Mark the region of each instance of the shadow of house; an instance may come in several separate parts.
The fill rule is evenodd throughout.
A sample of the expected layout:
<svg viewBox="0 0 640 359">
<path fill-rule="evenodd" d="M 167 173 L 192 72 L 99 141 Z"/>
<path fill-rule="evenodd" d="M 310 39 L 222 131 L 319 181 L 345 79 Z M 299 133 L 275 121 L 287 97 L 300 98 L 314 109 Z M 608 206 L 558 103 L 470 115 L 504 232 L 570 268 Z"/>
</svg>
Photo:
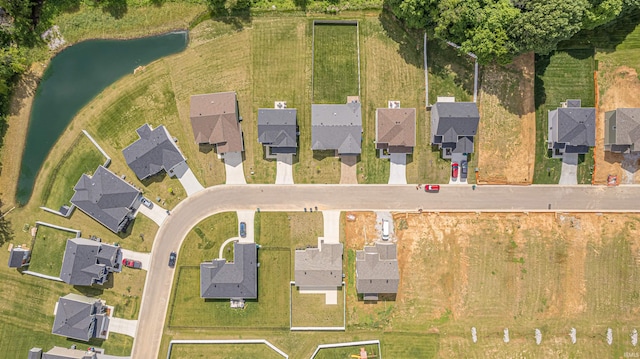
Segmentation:
<svg viewBox="0 0 640 359">
<path fill-rule="evenodd" d="M 236 94 L 235 92 L 226 92 L 191 96 L 190 113 L 190 117 L 195 140 L 196 144 L 200 145 L 205 144 L 215 145 L 217 154 L 223 154 L 227 152 L 239 152 L 244 151 L 241 126 L 238 114 L 238 108 Z"/>
<path fill-rule="evenodd" d="M 431 143 L 442 150 L 442 157 L 447 159 L 451 157 L 453 153 L 469 154 L 474 152 L 474 139 L 477 132 L 479 121 L 479 112 L 476 103 L 470 102 L 438 102 L 432 106 L 431 115 Z"/>
<path fill-rule="evenodd" d="M 378 301 L 381 295 L 385 298 L 394 298 L 397 293 L 400 279 L 397 257 L 397 248 L 395 243 L 386 243 L 376 242 L 374 246 L 365 246 L 363 250 L 356 251 L 356 289 L 358 294 L 362 296 L 364 301 Z"/>
<path fill-rule="evenodd" d="M 341 287 L 342 283 L 342 270 L 343 248 L 342 243 L 332 244 L 321 243 L 320 248 L 310 248 L 295 251 L 295 285 L 302 290 L 329 290 Z"/>
<path fill-rule="evenodd" d="M 257 269 L 259 265 L 257 261 L 257 245 L 254 243 L 242 243 L 234 242 L 234 262 L 228 262 L 224 259 L 215 259 L 211 262 L 200 263 L 200 297 L 206 299 L 231 299 L 231 307 L 244 307 L 244 303 L 245 299 L 256 299 L 258 295 L 257 274 Z"/>
<path fill-rule="evenodd" d="M 358 99 L 349 97 L 346 104 L 312 104 L 312 137 L 311 142 L 313 151 L 318 151 L 333 150 L 339 155 L 358 155 L 361 153 L 362 131 L 362 124 L 361 105 Z"/>
<path fill-rule="evenodd" d="M 75 294 L 69 294 L 58 299 L 55 311 L 55 317 L 52 332 L 53 334 L 87 342 L 92 338 L 105 339 L 108 331 L 109 319 L 105 303 L 99 299 L 86 297 Z"/>
<path fill-rule="evenodd" d="M 389 153 L 403 153 L 408 154 L 412 153 L 416 143 L 416 108 L 380 108 L 376 110 L 376 149 L 381 150 L 385 150 Z"/>
<path fill-rule="evenodd" d="M 60 274 L 60 278 L 67 284 L 82 286 L 90 286 L 94 284 L 103 285 L 108 279 L 109 273 L 118 272 L 122 271 L 122 253 L 120 247 L 82 238 L 67 239 L 67 242 L 63 262 Z"/>
<path fill-rule="evenodd" d="M 272 155 L 281 154 L 295 154 L 297 151 L 297 113 L 296 109 L 278 108 L 270 109 L 260 108 L 258 111 L 258 142 L 262 144 L 265 148 L 265 158 L 272 158 Z"/>
<path fill-rule="evenodd" d="M 70 202 L 83 212 L 91 217 L 115 233 L 125 232 L 129 224 L 132 220 L 136 204 L 141 196 L 141 192 L 137 189 L 123 180 L 107 169 L 100 165 L 92 177 L 84 174 L 82 176 L 74 187 L 75 192 Z"/>
<path fill-rule="evenodd" d="M 566 100 L 558 109 L 548 111 L 548 149 L 552 151 L 552 158 L 562 158 L 564 153 L 581 154 L 585 154 L 589 152 L 589 148 L 595 146 L 595 108 L 581 108 L 581 100 Z"/>
<path fill-rule="evenodd" d="M 605 112 L 605 138 L 604 145 L 605 151 L 617 153 L 628 153 L 640 151 L 640 108 L 619 108 L 615 110 Z"/>
<path fill-rule="evenodd" d="M 149 124 L 145 124 L 136 130 L 140 138 L 122 151 L 128 166 L 133 170 L 139 180 L 144 180 L 153 176 L 164 170 L 171 177 L 176 177 L 180 178 L 188 169 L 185 158 L 172 139 L 167 129 L 162 125 L 153 130 Z"/>
</svg>

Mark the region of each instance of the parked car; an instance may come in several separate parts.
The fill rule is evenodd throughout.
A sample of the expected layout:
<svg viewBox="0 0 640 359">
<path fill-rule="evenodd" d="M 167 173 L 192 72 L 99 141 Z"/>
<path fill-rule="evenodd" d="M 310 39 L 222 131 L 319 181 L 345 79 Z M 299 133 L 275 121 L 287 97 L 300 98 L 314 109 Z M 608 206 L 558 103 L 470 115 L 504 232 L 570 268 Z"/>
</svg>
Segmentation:
<svg viewBox="0 0 640 359">
<path fill-rule="evenodd" d="M 122 262 L 123 265 L 130 268 L 139 269 L 142 267 L 142 263 L 139 261 L 131 259 L 126 259 L 125 257 Z"/>
<path fill-rule="evenodd" d="M 436 192 L 440 190 L 440 186 L 438 185 L 425 185 L 425 192 Z"/>
<path fill-rule="evenodd" d="M 451 175 L 454 180 L 457 180 L 458 177 L 459 167 L 458 163 L 454 162 L 451 166 L 452 168 Z"/>
<path fill-rule="evenodd" d="M 462 161 L 460 166 L 461 168 L 461 178 L 462 180 L 466 180 L 467 178 L 468 170 L 468 166 L 467 161 Z"/>
<path fill-rule="evenodd" d="M 169 257 L 169 261 L 168 265 L 171 267 L 174 267 L 176 263 L 177 256 L 176 252 L 171 252 Z"/>
<path fill-rule="evenodd" d="M 143 197 L 142 197 L 141 201 L 143 205 L 151 209 L 153 207 L 153 203 L 147 199 Z"/>
<path fill-rule="evenodd" d="M 243 238 L 247 237 L 246 236 L 246 223 L 244 222 L 240 222 L 240 228 L 239 226 L 240 232 L 240 236 Z"/>
</svg>

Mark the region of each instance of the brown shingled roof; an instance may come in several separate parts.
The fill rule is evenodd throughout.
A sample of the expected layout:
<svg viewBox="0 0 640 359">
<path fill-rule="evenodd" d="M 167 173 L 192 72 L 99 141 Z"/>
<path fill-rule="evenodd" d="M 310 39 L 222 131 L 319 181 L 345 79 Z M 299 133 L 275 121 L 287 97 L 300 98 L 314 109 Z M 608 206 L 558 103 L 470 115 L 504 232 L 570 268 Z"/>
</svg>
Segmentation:
<svg viewBox="0 0 640 359">
<path fill-rule="evenodd" d="M 217 153 L 234 152 L 239 152 L 243 150 L 242 135 L 236 107 L 236 96 L 235 92 L 225 92 L 223 93 L 218 93 L 197 95 L 191 96 L 190 117 L 196 143 L 201 144 L 207 143 L 216 145 Z"/>
<path fill-rule="evenodd" d="M 378 108 L 376 115 L 376 149 L 387 149 L 391 153 L 411 153 L 416 143 L 416 108 Z"/>
</svg>

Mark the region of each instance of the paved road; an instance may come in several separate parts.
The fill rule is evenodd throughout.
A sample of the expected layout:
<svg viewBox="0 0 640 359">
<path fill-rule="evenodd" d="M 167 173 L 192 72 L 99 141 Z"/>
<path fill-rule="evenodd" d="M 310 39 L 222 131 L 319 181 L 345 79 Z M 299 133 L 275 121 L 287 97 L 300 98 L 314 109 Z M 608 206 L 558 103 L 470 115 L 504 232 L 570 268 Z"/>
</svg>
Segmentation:
<svg viewBox="0 0 640 359">
<path fill-rule="evenodd" d="M 471 186 L 441 185 L 440 193 L 426 193 L 412 185 L 271 185 L 229 185 L 210 187 L 182 201 L 165 221 L 157 233 L 152 250 L 151 266 L 146 279 L 132 357 L 137 359 L 158 358 L 160 345 L 174 273 L 167 265 L 169 253 L 173 250 L 178 251 L 182 240 L 193 226 L 203 219 L 213 214 L 228 211 L 260 209 L 264 211 L 301 211 L 304 207 L 317 206 L 319 210 L 378 210 L 415 211 L 421 208 L 426 211 L 458 211 L 465 212 L 488 211 L 515 212 L 577 211 L 600 212 L 640 212 L 640 186 L 599 187 L 591 186 L 480 186 L 473 191 Z"/>
</svg>

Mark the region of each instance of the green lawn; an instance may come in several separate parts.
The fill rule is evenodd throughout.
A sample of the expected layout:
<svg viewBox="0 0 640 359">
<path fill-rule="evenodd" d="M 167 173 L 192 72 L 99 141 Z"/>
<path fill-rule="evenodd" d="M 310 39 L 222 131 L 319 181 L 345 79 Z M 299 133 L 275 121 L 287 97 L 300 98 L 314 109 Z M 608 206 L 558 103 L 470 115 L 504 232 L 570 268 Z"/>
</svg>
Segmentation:
<svg viewBox="0 0 640 359">
<path fill-rule="evenodd" d="M 56 277 L 60 275 L 67 240 L 76 237 L 75 233 L 60 230 L 46 226 L 39 225 L 30 263 L 29 270 L 40 273 Z"/>
<path fill-rule="evenodd" d="M 314 26 L 315 38 L 314 42 L 313 85 L 313 103 L 341 104 L 346 102 L 348 96 L 359 96 L 358 82 L 359 80 L 358 65 L 357 25 L 335 25 L 319 24 Z"/>
<path fill-rule="evenodd" d="M 277 353 L 267 346 L 262 344 L 178 344 L 174 344 L 172 350 L 170 358 L 174 359 L 195 358 L 211 358 L 213 353 L 215 353 L 215 358 L 234 359 L 261 358 L 268 359 L 282 359 L 282 356 Z"/>
<path fill-rule="evenodd" d="M 338 359 L 351 358 L 352 355 L 359 355 L 360 351 L 360 348 L 364 348 L 369 356 L 373 357 L 380 356 L 381 353 L 379 352 L 377 343 L 373 345 L 356 346 L 337 348 L 328 348 L 319 350 L 315 358 L 318 359 Z"/>
<path fill-rule="evenodd" d="M 63 205 L 68 204 L 74 193 L 73 188 L 83 173 L 92 175 L 100 164 L 101 165 L 105 162 L 105 158 L 101 153 L 84 134 L 79 134 L 76 140 L 69 146 L 67 151 L 57 166 L 53 169 L 44 186 L 46 188 L 42 192 L 42 202 L 46 207 L 57 210 Z"/>
<path fill-rule="evenodd" d="M 342 327 L 344 324 L 344 304 L 343 295 L 344 287 L 338 289 L 337 297 L 338 301 L 338 305 L 329 305 L 325 304 L 325 294 L 315 294 L 301 293 L 295 285 L 292 289 L 292 326 L 303 327 L 309 327 L 313 326 L 320 327 Z"/>
<path fill-rule="evenodd" d="M 561 160 L 549 158 L 547 147 L 547 133 L 548 111 L 555 109 L 568 99 L 582 99 L 582 107 L 593 107 L 595 99 L 593 75 L 595 63 L 593 57 L 594 53 L 593 49 L 573 49 L 569 50 L 559 50 L 547 56 L 536 55 L 535 101 L 536 105 L 536 159 L 533 183 L 558 183 L 561 171 Z M 580 172 L 579 183 L 591 183 L 591 177 L 585 172 L 590 172 L 590 167 L 593 162 L 592 158 L 581 162 L 578 167 Z"/>
</svg>

